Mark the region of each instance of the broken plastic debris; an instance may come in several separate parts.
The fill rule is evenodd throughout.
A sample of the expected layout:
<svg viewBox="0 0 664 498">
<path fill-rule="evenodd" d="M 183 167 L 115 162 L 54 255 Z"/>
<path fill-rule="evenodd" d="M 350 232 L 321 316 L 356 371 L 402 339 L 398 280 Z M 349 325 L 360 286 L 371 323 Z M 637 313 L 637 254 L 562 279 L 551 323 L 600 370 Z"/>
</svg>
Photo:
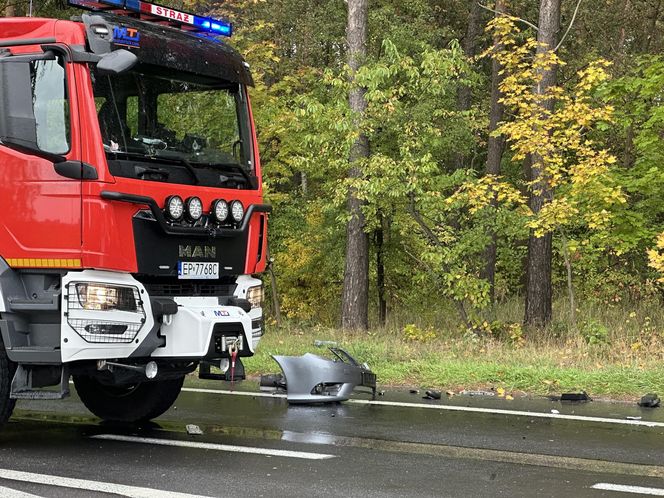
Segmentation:
<svg viewBox="0 0 664 498">
<path fill-rule="evenodd" d="M 487 391 L 472 391 L 464 390 L 460 392 L 461 395 L 476 396 L 495 396 L 495 392 Z"/>
<path fill-rule="evenodd" d="M 638 403 L 639 406 L 644 407 L 654 408 L 659 406 L 661 401 L 657 394 L 653 393 L 648 393 L 642 397 Z"/>
<path fill-rule="evenodd" d="M 640 416 L 627 416 L 626 419 L 631 420 L 642 420 L 642 417 Z"/>
<path fill-rule="evenodd" d="M 376 396 L 376 376 L 365 363 L 361 364 L 343 349 L 329 346 L 328 350 L 334 355 L 334 360 L 309 353 L 298 357 L 272 355 L 274 359 L 282 369 L 283 386 L 273 382 L 275 388 L 285 389 L 289 403 L 321 403 L 342 401 L 347 400 L 356 387 L 366 387 L 370 389 L 374 397 Z M 261 388 L 268 387 L 261 379 Z"/>
<path fill-rule="evenodd" d="M 457 394 L 453 391 L 449 390 L 447 392 L 446 390 L 446 395 L 450 397 L 454 396 Z"/>
<path fill-rule="evenodd" d="M 189 424 L 187 425 L 186 426 L 186 430 L 189 435 L 201 435 L 204 433 L 203 432 L 198 425 L 193 424 Z"/>
<path fill-rule="evenodd" d="M 417 389 L 411 389 L 408 391 L 412 394 L 418 394 L 419 392 L 419 390 Z"/>
<path fill-rule="evenodd" d="M 427 390 L 423 399 L 433 399 L 437 400 L 441 399 L 441 393 L 440 391 L 432 390 Z"/>
<path fill-rule="evenodd" d="M 558 410 L 554 409 L 552 409 L 551 412 L 553 414 L 560 414 L 560 412 Z"/>
<path fill-rule="evenodd" d="M 589 396 L 585 391 L 582 391 L 578 393 L 563 393 L 560 398 L 560 402 L 587 402 L 593 400 Z"/>
</svg>

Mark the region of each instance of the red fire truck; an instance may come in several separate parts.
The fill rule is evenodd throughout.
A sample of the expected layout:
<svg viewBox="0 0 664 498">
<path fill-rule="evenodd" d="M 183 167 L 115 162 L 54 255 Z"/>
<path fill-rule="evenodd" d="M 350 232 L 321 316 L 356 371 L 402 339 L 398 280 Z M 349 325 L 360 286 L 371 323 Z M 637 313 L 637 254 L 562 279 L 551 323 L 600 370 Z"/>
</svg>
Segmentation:
<svg viewBox="0 0 664 498">
<path fill-rule="evenodd" d="M 185 376 L 198 368 L 200 376 L 225 380 L 243 376 L 241 357 L 252 356 L 263 333 L 262 282 L 253 276 L 265 270 L 268 206 L 263 204 L 259 154 L 247 88 L 253 82 L 247 63 L 219 35 L 231 36 L 231 24 L 137 0 L 69 0 L 86 11 L 69 21 L 37 18 L 0 18 L 0 331 L 0 424 L 9 419 L 16 399 L 59 399 L 68 395 L 70 377 L 83 403 L 101 419 L 131 422 L 147 420 L 163 414 L 177 398 Z"/>
</svg>

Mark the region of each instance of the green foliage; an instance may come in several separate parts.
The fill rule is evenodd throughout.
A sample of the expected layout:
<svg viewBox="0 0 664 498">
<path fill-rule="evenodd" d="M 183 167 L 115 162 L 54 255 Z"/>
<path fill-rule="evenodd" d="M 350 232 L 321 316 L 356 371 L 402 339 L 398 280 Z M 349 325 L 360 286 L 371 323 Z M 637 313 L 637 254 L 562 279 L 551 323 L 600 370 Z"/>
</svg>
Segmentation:
<svg viewBox="0 0 664 498">
<path fill-rule="evenodd" d="M 422 343 L 426 343 L 430 342 L 436 338 L 436 334 L 433 328 L 429 327 L 425 329 L 420 329 L 417 325 L 413 324 L 407 324 L 403 329 L 403 336 L 406 341 L 412 341 Z"/>
<path fill-rule="evenodd" d="M 607 327 L 593 320 L 590 320 L 583 323 L 580 329 L 580 334 L 589 345 L 598 345 L 609 344 L 609 332 Z"/>
</svg>

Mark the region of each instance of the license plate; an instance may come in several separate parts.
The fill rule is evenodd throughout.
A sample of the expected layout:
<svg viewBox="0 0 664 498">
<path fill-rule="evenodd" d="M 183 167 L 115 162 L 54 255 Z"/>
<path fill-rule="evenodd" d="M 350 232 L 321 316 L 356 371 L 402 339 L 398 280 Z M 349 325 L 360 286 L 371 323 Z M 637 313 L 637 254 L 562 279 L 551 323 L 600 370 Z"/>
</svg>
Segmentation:
<svg viewBox="0 0 664 498">
<path fill-rule="evenodd" d="M 196 262 L 178 261 L 178 279 L 219 279 L 219 262 Z"/>
</svg>

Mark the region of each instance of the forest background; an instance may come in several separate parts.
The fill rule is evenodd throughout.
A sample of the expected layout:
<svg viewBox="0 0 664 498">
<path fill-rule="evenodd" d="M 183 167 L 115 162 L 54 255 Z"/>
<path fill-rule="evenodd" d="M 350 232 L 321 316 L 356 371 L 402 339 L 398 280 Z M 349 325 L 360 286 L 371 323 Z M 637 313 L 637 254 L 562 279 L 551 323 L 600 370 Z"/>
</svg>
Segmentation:
<svg viewBox="0 0 664 498">
<path fill-rule="evenodd" d="M 309 350 L 313 338 L 338 340 L 376 369 L 381 380 L 393 383 L 415 383 L 458 388 L 490 385 L 512 391 L 544 392 L 583 388 L 600 395 L 625 396 L 664 388 L 664 146 L 664 0 L 408 0 L 359 0 L 367 18 L 356 17 L 358 0 L 235 0 L 220 2 L 182 1 L 161 2 L 173 7 L 230 18 L 236 33 L 231 42 L 249 61 L 257 85 L 250 92 L 259 137 L 266 199 L 275 207 L 270 222 L 271 269 L 266 279 L 269 332 L 264 339 L 264 351 L 249 368 L 255 372 L 273 369 L 267 353 L 292 354 Z M 58 2 L 0 1 L 5 14 L 68 18 L 77 13 Z M 348 30 L 359 23 L 367 29 L 357 51 L 349 53 Z"/>
</svg>

